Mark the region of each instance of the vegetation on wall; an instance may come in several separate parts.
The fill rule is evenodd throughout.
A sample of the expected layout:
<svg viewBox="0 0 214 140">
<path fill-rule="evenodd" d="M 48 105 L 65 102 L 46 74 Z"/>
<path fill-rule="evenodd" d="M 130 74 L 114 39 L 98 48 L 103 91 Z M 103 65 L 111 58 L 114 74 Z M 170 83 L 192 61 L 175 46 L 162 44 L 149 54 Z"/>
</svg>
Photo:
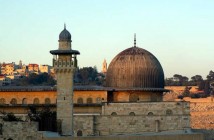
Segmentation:
<svg viewBox="0 0 214 140">
<path fill-rule="evenodd" d="M 0 112 L 2 115 L 2 120 L 5 121 L 13 122 L 14 121 L 24 121 L 22 119 L 14 115 L 12 112 L 8 113 L 4 112 Z"/>
<path fill-rule="evenodd" d="M 57 126 L 56 111 L 51 111 L 49 107 L 45 107 L 40 110 L 39 111 L 36 107 L 32 106 L 30 107 L 29 108 L 28 116 L 31 121 L 35 121 L 39 123 L 39 131 L 50 131 L 57 132 Z"/>
</svg>

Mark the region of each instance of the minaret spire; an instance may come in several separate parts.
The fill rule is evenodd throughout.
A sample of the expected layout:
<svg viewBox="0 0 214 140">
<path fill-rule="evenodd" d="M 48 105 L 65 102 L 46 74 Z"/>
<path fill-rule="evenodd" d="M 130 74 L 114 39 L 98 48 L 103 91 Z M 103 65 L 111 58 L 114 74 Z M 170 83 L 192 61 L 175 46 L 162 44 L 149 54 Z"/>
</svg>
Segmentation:
<svg viewBox="0 0 214 140">
<path fill-rule="evenodd" d="M 134 35 L 134 47 L 136 47 L 136 32 Z"/>
<path fill-rule="evenodd" d="M 64 22 L 64 29 L 66 29 L 66 24 Z"/>
</svg>

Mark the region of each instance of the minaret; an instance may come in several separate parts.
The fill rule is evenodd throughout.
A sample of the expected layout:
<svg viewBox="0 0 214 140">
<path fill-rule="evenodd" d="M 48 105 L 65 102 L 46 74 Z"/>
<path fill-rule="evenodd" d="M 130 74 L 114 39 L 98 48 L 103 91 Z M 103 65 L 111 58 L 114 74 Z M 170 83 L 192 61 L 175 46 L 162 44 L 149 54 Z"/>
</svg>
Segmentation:
<svg viewBox="0 0 214 140">
<path fill-rule="evenodd" d="M 104 59 L 102 67 L 102 73 L 105 74 L 106 74 L 107 70 L 107 64 L 106 59 Z"/>
<path fill-rule="evenodd" d="M 57 79 L 57 121 L 61 121 L 61 135 L 68 136 L 72 136 L 73 134 L 73 79 L 74 73 L 77 67 L 77 62 L 76 55 L 77 55 L 81 54 L 76 50 L 72 50 L 71 43 L 72 42 L 71 38 L 71 34 L 66 30 L 66 26 L 64 24 L 64 30 L 60 33 L 59 38 L 59 46 L 58 50 L 51 50 L 50 53 L 54 55 L 53 61 L 53 65 L 54 69 Z"/>
<path fill-rule="evenodd" d="M 19 64 L 19 68 L 22 68 L 22 61 L 20 59 Z"/>
</svg>

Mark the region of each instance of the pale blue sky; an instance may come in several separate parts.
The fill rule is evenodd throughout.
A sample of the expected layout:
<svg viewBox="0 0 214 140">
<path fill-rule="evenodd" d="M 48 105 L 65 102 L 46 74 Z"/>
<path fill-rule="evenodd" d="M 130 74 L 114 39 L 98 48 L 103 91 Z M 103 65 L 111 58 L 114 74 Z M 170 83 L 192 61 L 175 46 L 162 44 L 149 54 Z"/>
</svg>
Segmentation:
<svg viewBox="0 0 214 140">
<path fill-rule="evenodd" d="M 105 57 L 109 65 L 113 57 L 123 50 L 133 45 L 133 37 L 135 32 L 137 35 L 137 46 L 144 48 L 154 54 L 159 60 L 164 70 L 166 77 L 170 77 L 177 73 L 189 77 L 199 74 L 205 77 L 210 70 L 214 70 L 214 59 L 213 55 L 214 49 L 214 0 L 80 0 L 27 0 L 0 0 L 0 62 L 17 62 L 21 59 L 24 63 L 52 64 L 52 57 L 48 50 L 58 49 L 58 35 L 63 29 L 64 21 L 68 29 L 72 35 L 73 49 L 79 50 L 81 54 L 78 58 L 80 67 L 87 66 L 97 66 L 98 70 L 101 70 L 102 63 Z"/>
</svg>

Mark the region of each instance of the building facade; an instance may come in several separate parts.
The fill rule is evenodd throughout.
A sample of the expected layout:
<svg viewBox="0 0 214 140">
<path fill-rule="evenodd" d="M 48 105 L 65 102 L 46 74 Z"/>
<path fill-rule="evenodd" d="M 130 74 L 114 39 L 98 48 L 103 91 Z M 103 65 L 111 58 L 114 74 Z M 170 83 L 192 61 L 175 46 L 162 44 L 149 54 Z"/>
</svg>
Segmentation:
<svg viewBox="0 0 214 140">
<path fill-rule="evenodd" d="M 27 114 L 28 106 L 32 105 L 39 108 L 47 106 L 57 111 L 57 118 L 61 125 L 61 135 L 66 136 L 99 136 L 122 135 L 137 135 L 152 132 L 154 135 L 160 132 L 177 132 L 181 134 L 189 132 L 190 126 L 190 106 L 188 102 L 163 102 L 163 93 L 169 91 L 164 88 L 164 73 L 161 65 L 157 58 L 151 53 L 146 50 L 136 46 L 136 35 L 134 39 L 134 46 L 131 47 L 119 53 L 111 62 L 107 71 L 106 78 L 106 84 L 104 87 L 100 86 L 73 86 L 73 75 L 77 66 L 77 61 L 76 56 L 79 52 L 71 49 L 71 34 L 65 29 L 59 34 L 59 49 L 50 51 L 50 53 L 54 55 L 53 61 L 54 71 L 56 75 L 57 83 L 57 89 L 50 87 L 43 87 L 39 88 L 27 87 L 2 88 L 0 94 L 0 110 L 3 111 L 14 112 L 17 114 Z"/>
</svg>

